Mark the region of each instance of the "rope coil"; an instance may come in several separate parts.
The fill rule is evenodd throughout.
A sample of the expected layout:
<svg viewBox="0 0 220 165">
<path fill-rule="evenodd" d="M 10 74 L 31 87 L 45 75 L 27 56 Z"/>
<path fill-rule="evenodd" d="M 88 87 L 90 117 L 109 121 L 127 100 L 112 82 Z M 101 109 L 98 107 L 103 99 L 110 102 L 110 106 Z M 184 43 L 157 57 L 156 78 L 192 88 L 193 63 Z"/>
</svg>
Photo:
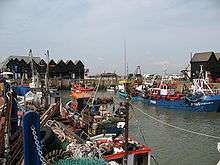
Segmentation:
<svg viewBox="0 0 220 165">
<path fill-rule="evenodd" d="M 76 139 L 65 134 L 64 130 L 59 123 L 60 122 L 58 122 L 54 120 L 48 120 L 46 124 L 49 128 L 50 127 L 57 136 L 61 142 L 65 142 L 63 141 L 68 140 L 75 143 L 78 141 Z"/>
</svg>

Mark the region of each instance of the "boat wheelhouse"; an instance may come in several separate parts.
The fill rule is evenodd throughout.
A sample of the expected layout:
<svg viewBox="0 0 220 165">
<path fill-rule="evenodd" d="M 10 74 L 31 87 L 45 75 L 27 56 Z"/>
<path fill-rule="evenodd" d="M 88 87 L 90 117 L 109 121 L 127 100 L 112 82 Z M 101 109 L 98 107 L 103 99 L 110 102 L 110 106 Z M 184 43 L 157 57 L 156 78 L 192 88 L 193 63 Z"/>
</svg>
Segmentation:
<svg viewBox="0 0 220 165">
<path fill-rule="evenodd" d="M 160 84 L 159 89 L 160 87 L 160 95 L 162 96 L 175 95 L 176 91 L 176 84 Z"/>
<path fill-rule="evenodd" d="M 147 90 L 144 96 L 144 98 L 156 99 L 156 100 L 160 99 L 171 100 L 177 100 L 181 98 L 182 96 L 183 98 L 183 94 L 178 93 L 176 90 L 177 86 L 176 84 L 163 83 L 161 84 L 156 88 L 152 88 Z"/>
</svg>

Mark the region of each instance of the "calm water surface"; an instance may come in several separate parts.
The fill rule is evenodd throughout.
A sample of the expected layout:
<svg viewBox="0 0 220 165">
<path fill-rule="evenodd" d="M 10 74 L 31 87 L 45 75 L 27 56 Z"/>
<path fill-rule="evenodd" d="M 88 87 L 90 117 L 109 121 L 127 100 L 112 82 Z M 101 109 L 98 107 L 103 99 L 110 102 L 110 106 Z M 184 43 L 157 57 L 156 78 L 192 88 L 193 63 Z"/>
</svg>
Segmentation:
<svg viewBox="0 0 220 165">
<path fill-rule="evenodd" d="M 131 116 L 129 128 L 130 130 L 129 135 L 144 142 L 143 138 L 139 134 L 137 123 L 134 119 L 134 115 L 137 120 L 140 126 L 143 131 L 146 143 L 149 146 L 153 149 L 153 154 L 156 159 L 160 165 L 216 165 L 220 158 L 220 154 L 217 149 L 217 144 L 220 140 L 197 135 L 181 131 L 174 129 L 152 120 L 136 109 L 134 107 L 134 112 L 131 112 L 130 116 Z M 134 102 L 133 105 L 138 107 L 145 112 L 161 120 L 166 122 L 186 129 L 195 131 L 207 134 L 216 136 L 220 136 L 220 113 L 202 113 L 182 112 L 171 110 L 159 108 L 158 107 L 148 106 L 141 102 Z M 69 99 L 68 92 L 63 93 L 64 102 Z M 98 95 L 103 96 L 109 96 L 113 94 L 105 92 L 103 93 L 99 92 Z M 119 100 L 123 100 L 122 99 L 121 99 L 116 96 Z M 153 165 L 155 164 L 152 160 Z"/>
</svg>

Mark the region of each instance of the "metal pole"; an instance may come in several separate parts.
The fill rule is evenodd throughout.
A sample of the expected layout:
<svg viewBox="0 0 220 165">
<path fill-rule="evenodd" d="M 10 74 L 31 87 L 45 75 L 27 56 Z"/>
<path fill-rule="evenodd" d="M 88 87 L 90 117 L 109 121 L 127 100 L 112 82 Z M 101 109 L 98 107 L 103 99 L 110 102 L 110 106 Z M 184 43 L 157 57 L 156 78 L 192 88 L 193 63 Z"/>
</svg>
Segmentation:
<svg viewBox="0 0 220 165">
<path fill-rule="evenodd" d="M 129 85 L 127 82 L 125 85 L 125 90 L 128 95 L 128 98 L 127 96 L 125 106 L 126 110 L 125 123 L 125 127 L 124 140 L 125 142 L 124 143 L 125 151 L 124 160 L 123 164 L 126 165 L 128 164 L 128 140 L 129 124 L 129 109 L 130 93 Z"/>
<path fill-rule="evenodd" d="M 124 78 L 128 77 L 127 76 L 127 59 L 126 55 L 127 57 L 126 52 L 126 40 L 124 40 L 124 65 L 125 69 L 124 67 L 125 71 L 124 69 L 124 75 L 125 77 Z"/>
<path fill-rule="evenodd" d="M 124 165 L 127 165 L 128 163 L 128 133 L 129 129 L 128 131 L 129 127 L 129 104 L 128 100 L 130 99 L 127 99 L 125 107 L 126 107 L 126 111 L 125 122 L 125 134 L 124 132 L 125 144 L 124 143 L 125 150 L 124 161 Z"/>
<path fill-rule="evenodd" d="M 47 50 L 45 55 L 46 55 L 47 64 L 45 76 L 45 87 L 47 91 L 48 89 L 48 81 L 49 67 L 49 50 Z"/>
<path fill-rule="evenodd" d="M 48 108 L 48 95 L 49 91 L 48 82 L 49 66 L 49 50 L 47 50 L 45 56 L 46 54 L 47 60 L 47 66 L 45 76 L 45 89 L 46 87 L 45 96 L 45 107 Z"/>
<path fill-rule="evenodd" d="M 31 48 L 29 51 L 30 62 L 32 74 L 32 76 L 33 80 L 32 78 L 33 82 L 31 83 L 34 83 L 35 86 L 35 76 L 34 71 L 33 60 L 33 56 Z"/>
</svg>

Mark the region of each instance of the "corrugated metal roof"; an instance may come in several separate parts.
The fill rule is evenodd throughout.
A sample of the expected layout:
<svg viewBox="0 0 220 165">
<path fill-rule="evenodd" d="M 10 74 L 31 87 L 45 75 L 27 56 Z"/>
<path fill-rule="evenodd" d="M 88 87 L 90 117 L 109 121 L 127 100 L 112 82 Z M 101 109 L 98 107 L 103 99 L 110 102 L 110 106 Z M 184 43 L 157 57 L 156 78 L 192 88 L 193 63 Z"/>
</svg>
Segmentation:
<svg viewBox="0 0 220 165">
<path fill-rule="evenodd" d="M 65 62 L 67 64 L 72 61 L 70 60 L 68 60 Z"/>
<path fill-rule="evenodd" d="M 220 60 L 220 53 L 215 53 L 216 59 L 219 60 Z"/>
<path fill-rule="evenodd" d="M 191 62 L 197 62 L 208 61 L 210 58 L 213 53 L 214 55 L 214 52 L 203 52 L 201 53 L 195 53 L 192 59 L 191 58 Z"/>
<path fill-rule="evenodd" d="M 4 60 L 5 61 L 0 62 L 0 67 L 1 69 L 5 69 L 8 67 L 6 66 L 9 61 L 12 60 L 18 59 L 18 61 L 24 60 L 27 63 L 29 63 L 31 58 L 28 56 L 9 56 L 9 57 Z M 60 62 L 66 63 L 64 64 L 73 63 L 73 65 L 77 65 L 77 64 L 82 61 L 78 60 L 77 59 L 74 63 L 72 60 L 68 60 L 65 62 L 63 60 L 59 60 L 56 64 L 55 60 L 51 59 L 49 62 L 50 65 L 56 65 L 60 63 Z M 42 59 L 39 57 L 32 57 L 33 60 L 38 64 L 44 59 Z"/>
<path fill-rule="evenodd" d="M 2 62 L 0 65 L 0 67 L 4 69 L 8 67 L 6 65 L 10 60 L 14 59 L 13 60 L 17 58 L 20 62 L 22 59 L 27 63 L 28 63 L 32 60 L 29 59 L 32 59 L 28 56 L 10 56 L 3 61 Z M 37 63 L 39 63 L 41 60 L 41 58 L 39 57 L 32 57 L 33 60 Z"/>
<path fill-rule="evenodd" d="M 15 59 L 17 58 L 20 62 L 22 59 L 27 63 L 29 63 L 31 60 L 32 59 L 28 56 L 10 56 L 9 55 L 8 60 Z M 41 58 L 39 57 L 32 57 L 33 60 L 37 63 L 39 63 L 41 60 Z"/>
<path fill-rule="evenodd" d="M 71 64 L 75 66 L 75 63 L 71 60 L 67 60 L 66 63 L 67 65 Z"/>
<path fill-rule="evenodd" d="M 64 63 L 66 63 L 61 59 L 57 61 L 57 64 L 62 63 L 60 62 Z"/>
<path fill-rule="evenodd" d="M 53 59 L 49 61 L 50 66 L 52 63 L 52 65 L 56 65 L 57 64 Z"/>
<path fill-rule="evenodd" d="M 80 60 L 75 60 L 74 63 L 76 66 L 79 61 L 80 63 Z"/>
</svg>

